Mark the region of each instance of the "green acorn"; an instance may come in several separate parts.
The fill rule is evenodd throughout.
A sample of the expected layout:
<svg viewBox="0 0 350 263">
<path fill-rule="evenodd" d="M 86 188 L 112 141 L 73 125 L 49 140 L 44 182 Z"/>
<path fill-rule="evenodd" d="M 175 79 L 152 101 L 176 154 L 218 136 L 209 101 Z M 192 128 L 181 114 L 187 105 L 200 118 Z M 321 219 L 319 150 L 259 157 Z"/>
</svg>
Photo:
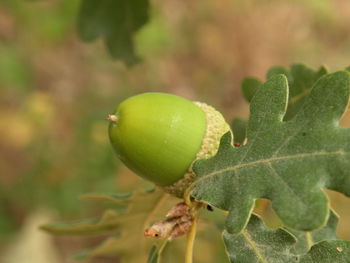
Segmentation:
<svg viewBox="0 0 350 263">
<path fill-rule="evenodd" d="M 222 115 L 212 107 L 200 102 L 192 102 L 178 96 L 162 93 L 145 93 L 128 98 L 117 107 L 115 114 L 109 115 L 109 136 L 111 143 L 119 158 L 124 164 L 140 176 L 162 187 L 168 192 L 179 197 L 183 196 L 184 191 L 195 178 L 191 168 L 193 162 L 199 159 L 208 158 L 216 154 L 220 141 L 221 136 L 231 130 Z"/>
</svg>

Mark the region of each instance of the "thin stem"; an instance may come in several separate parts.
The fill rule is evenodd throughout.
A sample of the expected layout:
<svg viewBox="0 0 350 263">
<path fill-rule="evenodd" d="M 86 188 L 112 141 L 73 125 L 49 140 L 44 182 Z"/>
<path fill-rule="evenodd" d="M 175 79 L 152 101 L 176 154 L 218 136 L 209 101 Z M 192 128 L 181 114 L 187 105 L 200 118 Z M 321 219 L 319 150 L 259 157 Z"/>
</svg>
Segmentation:
<svg viewBox="0 0 350 263">
<path fill-rule="evenodd" d="M 187 189 L 184 194 L 184 201 L 188 206 L 192 207 L 191 194 L 191 190 Z"/>
<path fill-rule="evenodd" d="M 165 238 L 165 239 L 162 243 L 159 249 L 158 250 L 157 255 L 158 253 L 158 258 L 157 263 L 160 263 L 161 261 L 161 257 L 162 253 L 168 242 L 168 238 Z"/>
<path fill-rule="evenodd" d="M 168 242 L 168 239 L 165 239 L 162 243 L 159 249 L 159 253 L 160 255 Z"/>
<path fill-rule="evenodd" d="M 191 229 L 188 235 L 187 239 L 186 254 L 185 263 L 192 263 L 193 261 L 193 252 L 194 242 L 196 234 L 197 226 L 197 218 L 194 218 L 191 228 Z"/>
<path fill-rule="evenodd" d="M 305 235 L 306 235 L 306 239 L 308 248 L 309 250 L 311 248 L 313 244 L 313 240 L 310 232 L 306 232 Z"/>
</svg>

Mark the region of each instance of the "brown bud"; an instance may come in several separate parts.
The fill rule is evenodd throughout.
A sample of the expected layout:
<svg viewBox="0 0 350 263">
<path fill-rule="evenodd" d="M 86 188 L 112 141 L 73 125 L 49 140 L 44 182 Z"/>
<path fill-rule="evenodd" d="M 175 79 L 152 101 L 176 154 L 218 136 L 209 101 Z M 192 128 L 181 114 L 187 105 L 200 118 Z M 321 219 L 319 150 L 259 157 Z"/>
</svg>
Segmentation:
<svg viewBox="0 0 350 263">
<path fill-rule="evenodd" d="M 167 218 L 179 217 L 185 215 L 185 214 L 189 214 L 190 210 L 190 207 L 186 204 L 183 202 L 181 202 L 172 207 L 167 214 L 166 217 Z"/>
<path fill-rule="evenodd" d="M 151 227 L 144 230 L 144 236 L 147 238 L 164 238 L 170 235 L 171 231 L 172 231 L 176 224 L 176 221 L 173 220 L 171 221 L 164 220 L 166 221 L 163 221 L 154 223 Z"/>
<path fill-rule="evenodd" d="M 191 229 L 192 223 L 193 223 L 192 219 L 189 221 L 187 221 L 180 224 L 177 224 L 171 232 L 169 238 L 169 240 L 171 240 L 177 237 L 179 237 L 188 233 Z"/>
</svg>

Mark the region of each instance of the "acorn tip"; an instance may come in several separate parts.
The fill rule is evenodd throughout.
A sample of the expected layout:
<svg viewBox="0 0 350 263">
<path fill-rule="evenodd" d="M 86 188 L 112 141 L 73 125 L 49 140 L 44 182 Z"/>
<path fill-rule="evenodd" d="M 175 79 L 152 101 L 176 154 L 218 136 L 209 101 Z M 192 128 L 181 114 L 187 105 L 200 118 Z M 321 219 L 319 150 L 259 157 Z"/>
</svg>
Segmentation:
<svg viewBox="0 0 350 263">
<path fill-rule="evenodd" d="M 117 122 L 118 118 L 118 116 L 117 115 L 109 114 L 106 119 L 111 122 Z"/>
</svg>

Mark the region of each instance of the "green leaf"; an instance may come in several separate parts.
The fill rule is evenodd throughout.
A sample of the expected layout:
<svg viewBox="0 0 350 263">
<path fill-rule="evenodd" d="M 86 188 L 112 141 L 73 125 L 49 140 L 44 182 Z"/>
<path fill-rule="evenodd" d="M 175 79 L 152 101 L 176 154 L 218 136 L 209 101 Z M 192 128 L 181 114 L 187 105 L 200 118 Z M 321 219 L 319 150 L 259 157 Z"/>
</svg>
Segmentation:
<svg viewBox="0 0 350 263">
<path fill-rule="evenodd" d="M 289 86 L 289 92 L 288 107 L 287 112 L 284 117 L 284 120 L 288 120 L 292 118 L 297 112 L 303 104 L 307 96 L 310 92 L 315 82 L 321 77 L 327 73 L 327 69 L 323 66 L 322 66 L 316 71 L 302 64 L 293 64 L 289 69 L 281 66 L 277 66 L 271 67 L 268 71 L 266 75 L 267 80 L 274 76 L 281 74 L 285 75 L 287 77 Z M 258 79 L 252 78 L 246 78 L 242 84 L 242 91 L 247 101 L 250 102 L 255 93 L 262 84 Z"/>
<path fill-rule="evenodd" d="M 231 127 L 234 135 L 234 142 L 236 143 L 243 144 L 244 141 L 246 137 L 246 135 L 247 121 L 239 118 L 233 119 Z"/>
<path fill-rule="evenodd" d="M 152 246 L 150 252 L 149 251 L 149 256 L 147 262 L 148 263 L 160 263 L 161 261 L 161 255 L 165 246 L 167 245 L 168 241 L 166 240 L 159 246 Z M 171 259 L 176 259 L 176 256 L 174 255 L 172 255 Z"/>
<path fill-rule="evenodd" d="M 77 260 L 84 260 L 88 258 L 89 256 L 89 252 L 87 251 L 81 251 L 77 253 L 76 253 L 71 256 L 72 259 Z"/>
<path fill-rule="evenodd" d="M 297 231 L 290 229 L 286 229 L 291 233 L 297 238 L 297 242 L 293 250 L 294 254 L 301 254 L 306 253 L 313 244 L 323 241 L 328 240 L 328 241 L 337 239 L 336 229 L 338 222 L 338 216 L 331 210 L 329 218 L 327 224 L 323 227 L 312 232 L 305 232 Z"/>
<path fill-rule="evenodd" d="M 41 229 L 57 235 L 86 235 L 101 234 L 107 232 L 116 231 L 120 231 L 121 222 L 119 218 L 120 214 L 112 210 L 107 210 L 101 218 L 88 219 L 71 222 L 63 223 L 58 223 L 48 224 L 40 227 Z"/>
<path fill-rule="evenodd" d="M 324 263 L 350 263 L 350 241 L 334 240 L 332 241 L 323 241 L 319 243 L 312 247 L 308 254 L 305 255 L 300 258 L 300 263 L 313 263 L 317 262 Z"/>
<path fill-rule="evenodd" d="M 248 225 L 240 234 L 231 234 L 224 230 L 223 236 L 227 252 L 231 262 L 238 263 L 287 263 L 296 262 L 296 256 L 290 253 L 291 249 L 296 242 L 296 240 L 293 236 L 283 229 L 271 230 L 267 228 L 259 218 L 259 217 L 253 214 Z"/>
<path fill-rule="evenodd" d="M 267 80 L 276 75 L 278 75 L 282 74 L 286 76 L 288 80 L 288 81 L 290 85 L 293 81 L 293 77 L 290 73 L 290 72 L 287 68 L 280 66 L 274 66 L 270 68 L 266 74 L 266 78 Z"/>
<path fill-rule="evenodd" d="M 291 78 L 290 83 L 291 88 L 290 89 L 289 96 L 290 98 L 288 104 L 288 109 L 284 119 L 287 120 L 291 119 L 298 111 L 304 103 L 307 96 L 310 92 L 314 84 L 319 78 L 327 73 L 326 67 L 320 67 L 319 71 L 315 71 L 301 64 L 296 64 L 291 66 L 290 71 Z"/>
<path fill-rule="evenodd" d="M 133 193 L 129 192 L 130 193 L 115 194 L 117 193 L 95 193 L 85 194 L 80 197 L 80 199 L 85 200 L 101 201 L 105 201 L 112 202 L 119 205 L 122 204 L 130 203 L 132 199 Z M 150 190 L 149 189 L 150 193 L 154 192 L 154 189 Z"/>
<path fill-rule="evenodd" d="M 241 88 L 244 98 L 249 102 L 251 101 L 254 95 L 259 88 L 262 84 L 260 80 L 256 78 L 251 77 L 247 77 L 249 78 L 246 78 L 242 81 Z"/>
<path fill-rule="evenodd" d="M 149 256 L 147 263 L 157 263 L 158 261 L 158 253 L 157 248 L 156 246 L 152 246 Z"/>
<path fill-rule="evenodd" d="M 149 0 L 83 0 L 80 10 L 78 21 L 78 32 L 82 40 L 87 42 L 95 40 L 99 37 L 103 38 L 109 51 L 113 58 L 117 59 L 121 59 L 128 65 L 134 65 L 139 59 L 135 53 L 133 39 L 134 34 L 145 24 L 146 24 L 149 18 Z"/>
<path fill-rule="evenodd" d="M 330 241 L 323 241 L 313 246 L 307 254 L 301 253 L 294 253 L 296 249 L 293 249 L 296 243 L 296 238 L 290 233 L 283 229 L 272 230 L 266 227 L 265 225 L 259 217 L 253 214 L 246 229 L 245 229 L 238 234 L 231 234 L 224 230 L 223 236 L 227 252 L 231 262 L 236 263 L 313 263 L 317 262 L 328 263 L 348 263 L 350 259 L 350 242 L 338 240 Z"/>
<path fill-rule="evenodd" d="M 118 208 L 120 209 L 114 210 L 109 209 L 105 211 L 101 218 L 86 219 L 68 222 L 47 224 L 40 227 L 43 230 L 59 235 L 88 235 L 99 234 L 107 232 L 115 231 L 119 231 L 121 223 L 120 215 L 125 213 L 125 210 Z M 84 199 L 90 200 L 109 201 L 119 205 L 120 206 L 127 205 L 130 201 L 133 193 L 126 193 L 124 194 L 87 194 L 81 197 Z"/>
<path fill-rule="evenodd" d="M 103 201 L 111 201 L 116 204 L 123 204 L 128 205 L 127 208 L 120 211 L 107 210 L 100 219 L 83 220 L 69 223 L 62 223 L 50 224 L 40 227 L 43 229 L 54 234 L 73 235 L 102 234 L 108 234 L 113 235 L 98 246 L 82 254 L 85 257 L 108 256 L 121 256 L 125 262 L 146 262 L 149 249 L 151 248 L 153 242 L 144 238 L 143 233 L 145 228 L 158 219 L 163 218 L 168 209 L 178 201 L 176 199 L 164 193 L 160 190 L 146 190 L 148 191 L 139 192 L 132 194 L 119 195 L 113 194 L 92 194 L 85 196 L 85 198 Z"/>
<path fill-rule="evenodd" d="M 276 75 L 282 74 L 286 76 L 288 81 L 289 89 L 288 103 L 287 112 L 284 117 L 284 120 L 288 120 L 292 118 L 302 106 L 307 96 L 310 92 L 314 84 L 319 78 L 327 73 L 327 69 L 322 65 L 317 71 L 313 70 L 302 64 L 293 64 L 290 69 L 280 66 L 274 66 L 270 68 L 266 74 L 266 80 Z M 246 100 L 250 102 L 256 92 L 262 84 L 257 78 L 250 77 L 245 79 L 244 79 L 241 86 L 242 92 Z M 241 136 L 238 140 L 244 141 Z M 240 136 L 243 131 L 239 131 Z M 235 138 L 234 138 L 236 143 L 236 136 Z M 244 128 L 240 126 L 239 128 Z"/>
<path fill-rule="evenodd" d="M 339 120 L 348 106 L 350 87 L 350 73 L 341 71 L 323 77 L 317 82 L 300 110 L 290 121 L 283 121 L 286 110 L 288 95 L 288 86 L 286 77 L 282 74 L 271 77 L 258 91 L 250 104 L 250 117 L 247 130 L 247 144 L 240 147 L 232 147 L 230 134 L 224 135 L 217 155 L 210 159 L 196 161 L 193 167 L 198 179 L 191 185 L 192 194 L 196 200 L 203 201 L 221 209 L 229 211 L 226 223 L 227 232 L 237 233 L 246 227 L 256 198 L 266 198 L 272 200 L 272 205 L 277 214 L 286 226 L 296 230 L 309 231 L 322 227 L 326 224 L 329 214 L 328 199 L 322 189 L 326 188 L 337 191 L 350 197 L 350 178 L 349 174 L 350 166 L 350 134 L 349 129 L 339 127 Z"/>
</svg>

